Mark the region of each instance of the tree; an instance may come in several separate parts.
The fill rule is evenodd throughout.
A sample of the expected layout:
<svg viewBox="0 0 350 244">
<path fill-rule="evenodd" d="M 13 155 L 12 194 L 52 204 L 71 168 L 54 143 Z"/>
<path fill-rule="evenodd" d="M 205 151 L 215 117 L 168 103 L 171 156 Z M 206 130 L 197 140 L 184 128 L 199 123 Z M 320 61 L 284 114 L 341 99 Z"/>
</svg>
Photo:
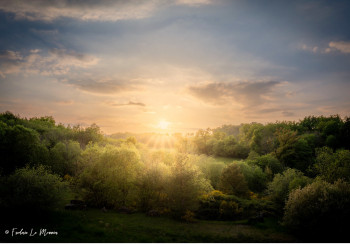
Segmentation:
<svg viewBox="0 0 350 244">
<path fill-rule="evenodd" d="M 0 121 L 0 151 L 1 163 L 0 167 L 4 174 L 9 174 L 13 172 L 17 168 L 23 167 L 28 164 L 33 165 L 40 163 L 46 163 L 48 156 L 48 152 L 46 148 L 40 143 L 39 134 L 35 131 L 31 129 L 26 128 L 22 125 L 16 125 L 12 126 Z"/>
<path fill-rule="evenodd" d="M 211 136 L 211 131 L 209 128 L 205 130 L 201 129 L 197 131 L 195 136 L 193 139 L 193 141 L 196 146 L 198 153 L 201 153 L 209 155 L 209 153 L 211 150 L 208 146 L 207 144 Z"/>
<path fill-rule="evenodd" d="M 264 172 L 269 171 L 271 171 L 271 176 L 273 177 L 275 174 L 283 172 L 284 168 L 283 164 L 275 157 L 271 154 L 266 154 L 268 155 L 259 156 L 247 161 L 248 164 L 256 165 L 260 167 Z"/>
<path fill-rule="evenodd" d="M 77 171 L 78 163 L 80 157 L 81 151 L 80 145 L 78 142 L 74 141 L 67 141 L 65 142 L 58 142 L 54 147 L 50 149 L 50 164 L 49 164 L 54 172 L 62 176 L 66 175 L 67 174 L 71 175 L 75 175 Z"/>
<path fill-rule="evenodd" d="M 301 189 L 296 189 L 290 193 L 288 200 L 285 207 L 285 213 L 283 219 L 283 224 L 293 230 L 297 233 L 310 238 L 311 241 L 342 242 L 348 237 L 348 221 L 350 217 L 350 184 L 339 180 L 333 184 L 328 183 L 324 181 L 318 180 Z"/>
<path fill-rule="evenodd" d="M 43 166 L 41 165 L 37 167 L 29 168 L 29 167 L 18 169 L 6 179 L 6 193 L 1 196 L 6 200 L 4 202 L 7 208 L 12 208 L 18 211 L 26 210 L 27 211 L 41 211 L 51 209 L 61 202 L 69 192 L 68 185 L 57 175 L 53 174 Z"/>
<path fill-rule="evenodd" d="M 220 162 L 213 158 L 205 155 L 189 155 L 189 160 L 199 168 L 204 175 L 205 178 L 210 181 L 210 183 L 213 187 L 214 189 L 218 189 L 220 181 L 220 177 L 222 172 L 226 165 L 222 162 Z"/>
<path fill-rule="evenodd" d="M 289 168 L 281 174 L 276 174 L 272 182 L 268 184 L 268 188 L 267 191 L 271 199 L 277 203 L 282 206 L 284 206 L 285 202 L 287 199 L 289 194 L 292 190 L 297 188 L 299 187 L 303 187 L 310 183 L 311 183 L 311 179 L 303 175 L 303 173 L 295 169 L 291 169 Z"/>
<path fill-rule="evenodd" d="M 144 211 L 147 211 L 151 209 L 160 209 L 166 207 L 166 197 L 165 190 L 166 180 L 169 178 L 170 172 L 169 166 L 166 165 L 162 162 L 156 162 L 158 163 L 147 164 L 139 174 L 137 177 L 135 184 L 137 188 L 137 200 L 139 208 Z"/>
<path fill-rule="evenodd" d="M 171 167 L 171 172 L 169 180 L 166 186 L 166 192 L 168 196 L 169 202 L 169 206 L 173 214 L 178 217 L 183 216 L 186 212 L 186 210 L 193 211 L 198 208 L 199 200 L 199 196 L 205 193 L 209 192 L 213 189 L 198 168 L 194 165 L 192 163 L 187 155 L 183 154 L 177 154 L 174 164 Z"/>
<path fill-rule="evenodd" d="M 98 207 L 110 207 L 112 208 L 125 206 L 130 202 L 132 197 L 131 193 L 134 185 L 137 174 L 141 167 L 140 162 L 140 156 L 137 149 L 129 144 L 116 147 L 109 145 L 104 147 L 92 146 L 88 154 L 83 154 L 83 160 L 87 160 L 86 165 L 79 177 L 79 185 L 84 189 L 84 198 L 90 205 Z M 98 155 L 94 155 L 95 152 Z"/>
<path fill-rule="evenodd" d="M 232 164 L 227 165 L 224 169 L 221 175 L 220 182 L 220 187 L 219 187 L 224 193 L 231 194 L 239 196 L 247 196 L 249 191 L 247 183 L 241 170 L 238 164 L 236 164 L 232 163 Z"/>
<path fill-rule="evenodd" d="M 261 192 L 266 189 L 267 181 L 267 175 L 262 170 L 259 166 L 251 165 L 250 165 L 245 162 L 241 162 L 239 161 L 234 163 L 240 167 L 241 172 L 242 172 L 247 183 L 249 189 L 254 192 Z"/>
<path fill-rule="evenodd" d="M 91 142 L 93 143 L 101 141 L 104 138 L 100 129 L 96 124 L 92 124 L 91 126 L 84 129 L 79 126 L 77 126 L 73 127 L 74 136 L 74 140 L 78 141 L 83 149 L 84 148 L 89 144 L 87 143 Z"/>
<path fill-rule="evenodd" d="M 348 181 L 350 181 L 350 150 L 339 150 L 334 153 L 332 149 L 327 147 L 323 147 L 316 150 L 316 162 L 314 166 L 314 171 L 319 174 L 321 178 L 331 183 L 335 182 L 336 180 L 341 179 Z"/>
<path fill-rule="evenodd" d="M 308 141 L 301 137 L 297 135 L 297 131 L 292 131 L 288 129 L 281 129 L 276 131 L 276 135 L 278 142 L 278 146 L 275 152 L 276 158 L 286 166 L 300 170 L 304 172 L 311 166 L 313 162 L 312 157 L 313 159 L 313 152 L 312 148 L 308 143 Z"/>
</svg>

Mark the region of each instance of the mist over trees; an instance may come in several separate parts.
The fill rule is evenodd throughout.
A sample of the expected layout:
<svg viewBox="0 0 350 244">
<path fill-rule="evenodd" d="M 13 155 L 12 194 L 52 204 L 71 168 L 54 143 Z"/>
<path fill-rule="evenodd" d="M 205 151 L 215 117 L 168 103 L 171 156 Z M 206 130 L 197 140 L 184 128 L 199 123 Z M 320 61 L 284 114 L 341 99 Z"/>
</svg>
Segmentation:
<svg viewBox="0 0 350 244">
<path fill-rule="evenodd" d="M 143 212 L 153 216 L 165 215 L 183 221 L 192 222 L 196 219 L 217 220 L 239 220 L 252 219 L 261 216 L 277 219 L 294 234 L 312 238 L 331 237 L 335 232 L 338 238 L 343 238 L 346 232 L 344 227 L 349 217 L 350 199 L 349 183 L 350 175 L 350 118 L 343 119 L 339 116 L 309 116 L 298 122 L 278 122 L 265 124 L 255 123 L 236 125 L 226 125 L 216 128 L 201 129 L 192 135 L 170 134 L 172 140 L 163 144 L 165 148 L 154 148 L 155 142 L 151 142 L 152 134 L 115 134 L 105 137 L 96 124 L 87 127 L 58 125 L 52 117 L 22 118 L 9 112 L 0 114 L 0 191 L 1 195 L 0 208 L 7 210 L 50 211 L 59 206 L 62 199 L 71 198 L 82 200 L 91 208 L 102 208 L 130 212 Z M 330 230 L 319 233 L 316 229 Z"/>
</svg>

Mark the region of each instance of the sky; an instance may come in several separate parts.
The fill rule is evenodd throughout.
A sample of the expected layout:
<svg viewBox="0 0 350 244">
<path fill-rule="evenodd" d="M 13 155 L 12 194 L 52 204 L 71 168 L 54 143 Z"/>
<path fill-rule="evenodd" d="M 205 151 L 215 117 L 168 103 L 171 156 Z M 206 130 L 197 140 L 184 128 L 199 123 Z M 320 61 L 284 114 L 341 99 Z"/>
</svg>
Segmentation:
<svg viewBox="0 0 350 244">
<path fill-rule="evenodd" d="M 88 126 L 95 122 L 105 134 L 117 132 L 192 132 L 201 128 L 213 128 L 226 124 L 236 124 L 255 122 L 296 121 L 310 115 L 331 115 L 350 116 L 350 2 L 346 0 L 329 1 L 221 0 L 137 0 L 133 1 L 107 0 L 1 0 L 0 8 L 0 112 L 10 111 L 23 117 L 53 116 L 57 123 Z"/>
</svg>

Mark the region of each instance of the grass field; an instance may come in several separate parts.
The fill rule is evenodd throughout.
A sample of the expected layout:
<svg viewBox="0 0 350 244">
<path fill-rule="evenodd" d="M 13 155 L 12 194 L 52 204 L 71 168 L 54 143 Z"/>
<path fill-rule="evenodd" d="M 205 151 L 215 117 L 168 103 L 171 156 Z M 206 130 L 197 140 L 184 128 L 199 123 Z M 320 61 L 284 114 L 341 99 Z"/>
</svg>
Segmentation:
<svg viewBox="0 0 350 244">
<path fill-rule="evenodd" d="M 222 162 L 226 164 L 230 164 L 231 163 L 234 161 L 239 161 L 243 160 L 238 158 L 222 157 L 217 156 L 213 157 L 213 158 L 220 162 Z"/>
<path fill-rule="evenodd" d="M 81 211 L 72 211 L 58 210 L 47 215 L 41 219 L 29 219 L 23 220 L 22 227 L 19 220 L 15 221 L 16 226 L 8 225 L 2 226 L 1 233 L 1 238 L 2 242 L 295 242 L 296 240 L 291 236 L 282 231 L 274 220 L 269 219 L 264 222 L 254 226 L 250 226 L 244 221 L 228 222 L 230 221 L 198 221 L 194 223 L 187 223 L 174 220 L 168 217 L 149 217 L 142 213 L 128 214 L 123 214 L 111 211 L 105 213 L 100 210 L 92 209 Z M 50 231 L 56 231 L 59 235 L 38 236 L 30 237 L 27 235 L 22 235 L 11 236 L 11 231 L 15 227 L 30 232 L 32 227 L 37 233 L 42 227 Z M 10 230 L 9 234 L 4 234 L 5 230 Z"/>
</svg>

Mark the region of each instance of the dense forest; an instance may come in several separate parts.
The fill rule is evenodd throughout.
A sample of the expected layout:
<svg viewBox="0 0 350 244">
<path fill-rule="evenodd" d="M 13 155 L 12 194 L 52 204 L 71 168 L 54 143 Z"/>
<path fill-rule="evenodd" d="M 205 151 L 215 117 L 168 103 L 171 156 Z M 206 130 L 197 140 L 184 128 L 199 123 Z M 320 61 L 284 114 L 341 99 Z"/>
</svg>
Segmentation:
<svg viewBox="0 0 350 244">
<path fill-rule="evenodd" d="M 66 208 L 93 209 L 130 213 L 141 212 L 153 217 L 164 216 L 182 222 L 190 223 L 203 220 L 210 221 L 228 221 L 245 220 L 252 225 L 267 218 L 276 220 L 279 226 L 302 241 L 346 241 L 350 211 L 350 117 L 342 118 L 338 116 L 309 116 L 297 122 L 285 121 L 265 124 L 255 123 L 236 125 L 226 125 L 216 128 L 201 129 L 192 134 L 183 135 L 179 133 L 171 135 L 119 133 L 105 136 L 96 124 L 85 128 L 80 126 L 66 126 L 58 123 L 51 117 L 23 118 L 10 112 L 0 113 L 0 196 L 0 207 L 3 213 L 35 213 L 48 212 Z M 67 204 L 67 200 L 74 200 L 77 205 Z"/>
</svg>

